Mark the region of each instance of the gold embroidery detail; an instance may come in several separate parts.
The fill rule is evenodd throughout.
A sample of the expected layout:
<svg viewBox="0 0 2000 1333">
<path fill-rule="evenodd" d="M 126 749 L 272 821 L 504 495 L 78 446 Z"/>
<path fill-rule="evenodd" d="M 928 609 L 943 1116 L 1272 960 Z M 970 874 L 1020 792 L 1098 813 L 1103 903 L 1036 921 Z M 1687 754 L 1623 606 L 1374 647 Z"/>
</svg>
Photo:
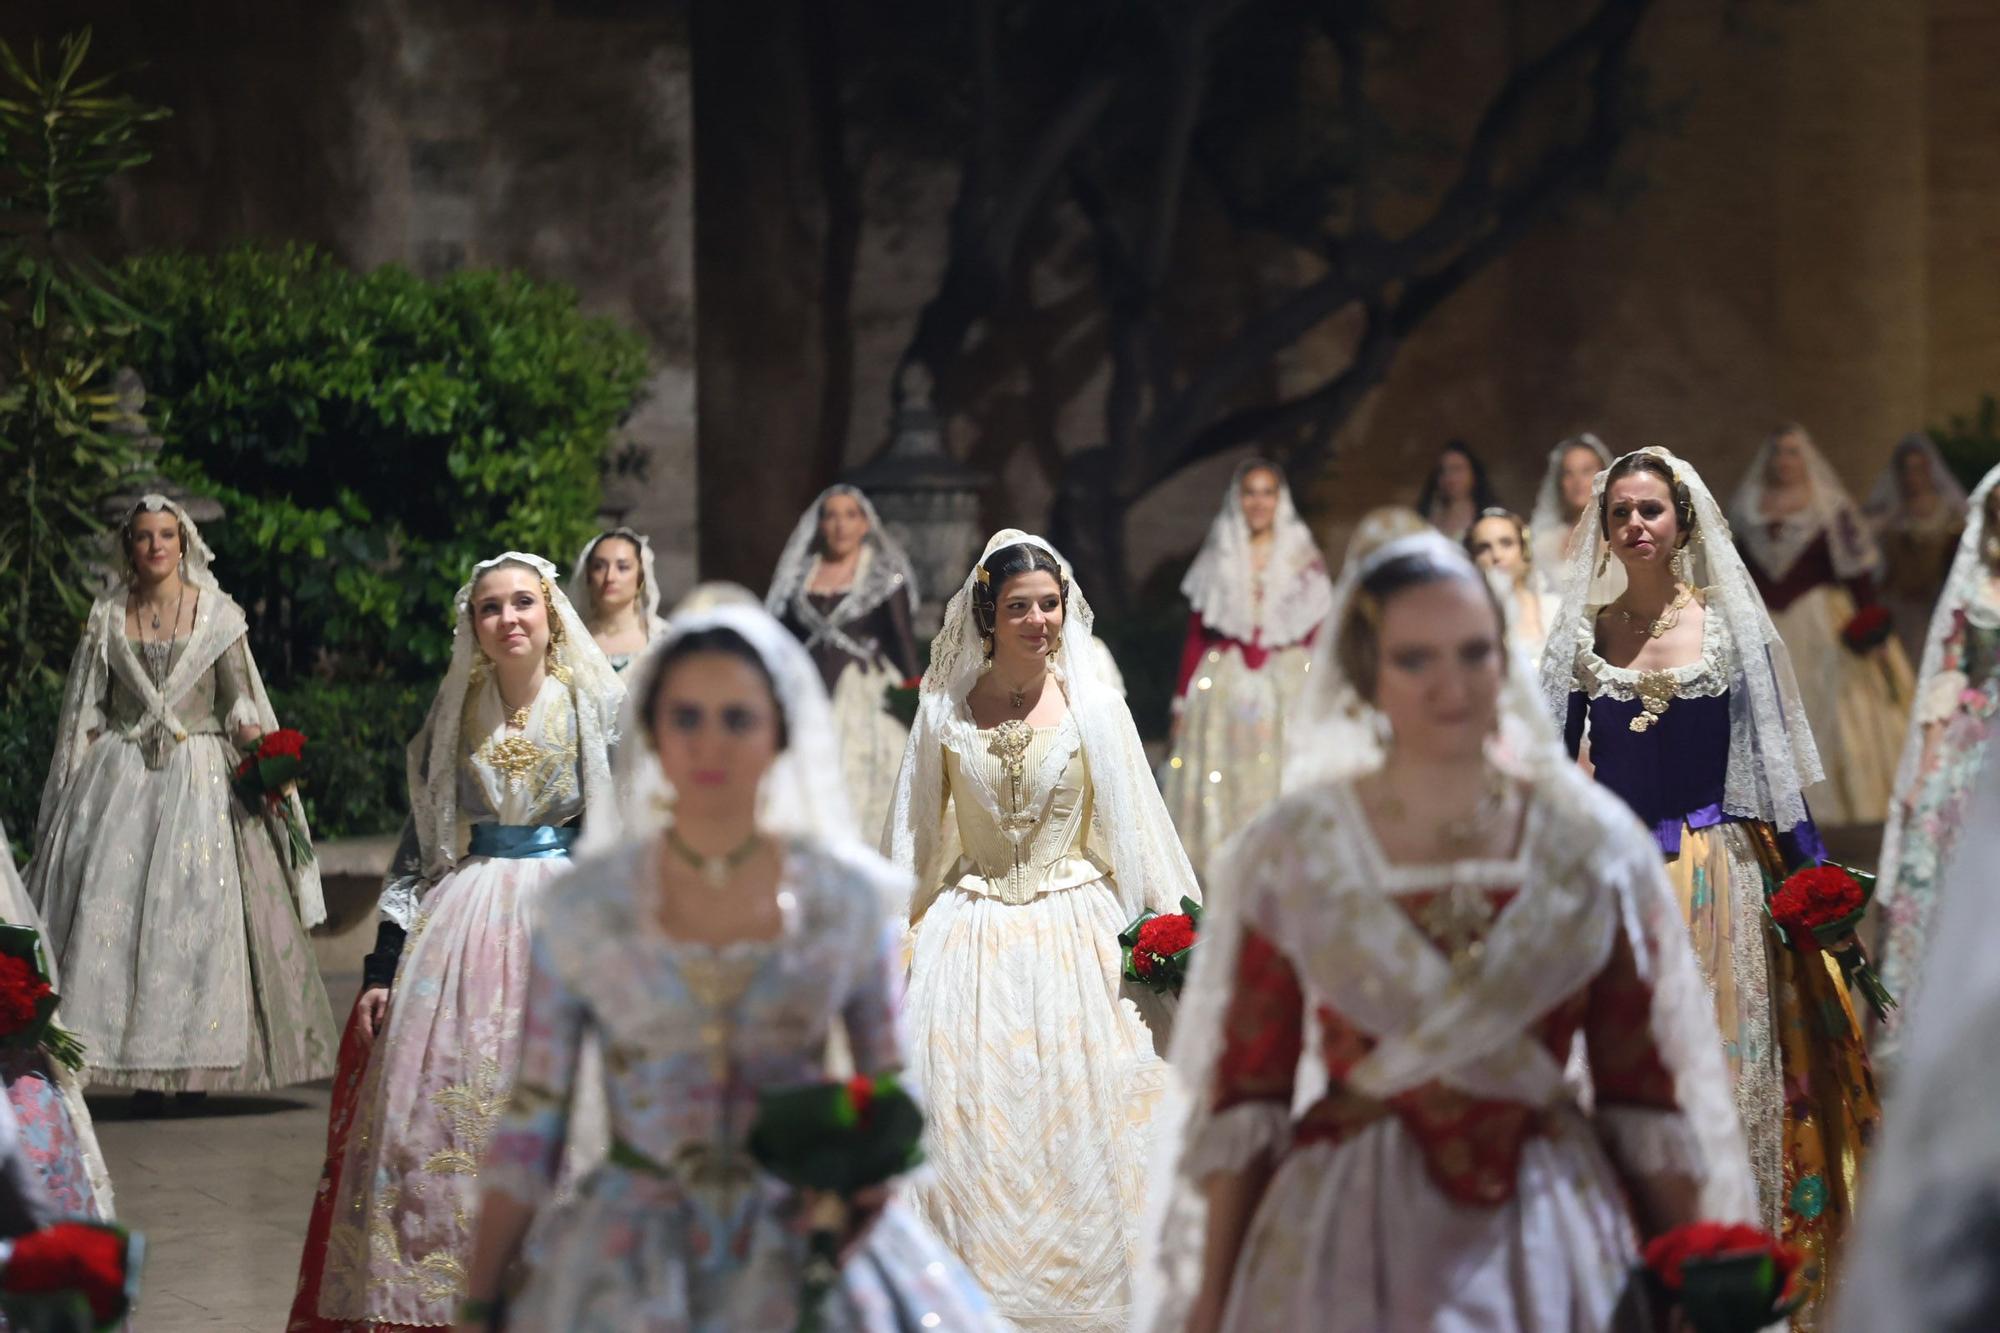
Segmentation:
<svg viewBox="0 0 2000 1333">
<path fill-rule="evenodd" d="M 421 1298 L 428 1302 L 448 1301 L 462 1295 L 466 1285 L 466 1271 L 464 1265 L 447 1251 L 436 1251 L 426 1256 L 415 1265 Z"/>
<path fill-rule="evenodd" d="M 505 1105 L 499 1063 L 488 1056 L 481 1061 L 469 1082 L 447 1086 L 432 1094 L 431 1101 L 449 1123 L 452 1137 L 458 1146 L 435 1151 L 425 1162 L 425 1170 L 433 1173 L 475 1175 L 494 1127 Z"/>
<path fill-rule="evenodd" d="M 1496 916 L 1496 908 L 1485 891 L 1460 885 L 1455 885 L 1433 897 L 1418 914 L 1418 920 L 1427 935 L 1444 950 L 1456 975 L 1462 979 L 1478 971 L 1484 957 L 1484 936 Z"/>
<path fill-rule="evenodd" d="M 1651 671 L 1640 674 L 1635 685 L 1635 692 L 1643 708 L 1629 723 L 1630 731 L 1637 733 L 1643 733 L 1658 722 L 1676 696 L 1676 684 L 1668 671 Z"/>
</svg>

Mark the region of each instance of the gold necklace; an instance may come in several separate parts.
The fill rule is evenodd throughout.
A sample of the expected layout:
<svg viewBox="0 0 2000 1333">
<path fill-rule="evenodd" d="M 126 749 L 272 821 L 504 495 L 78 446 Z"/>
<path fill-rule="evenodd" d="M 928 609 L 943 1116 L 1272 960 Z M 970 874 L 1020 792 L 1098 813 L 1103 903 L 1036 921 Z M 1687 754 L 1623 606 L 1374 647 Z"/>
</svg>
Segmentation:
<svg viewBox="0 0 2000 1333">
<path fill-rule="evenodd" d="M 1478 847 L 1492 820 L 1504 809 L 1507 793 L 1506 782 L 1500 773 L 1488 769 L 1481 797 L 1471 811 L 1463 815 L 1443 820 L 1435 826 L 1434 836 L 1449 859 L 1459 860 Z M 1407 807 L 1384 780 L 1379 807 L 1385 818 L 1398 825 L 1407 821 Z"/>
<path fill-rule="evenodd" d="M 1670 605 L 1647 626 L 1647 635 L 1653 639 L 1658 639 L 1678 624 L 1682 613 L 1693 597 L 1694 591 L 1692 585 L 1679 583 L 1677 593 Z M 1639 614 L 1620 608 L 1613 608 L 1619 617 L 1629 623 L 1638 623 L 1642 618 Z"/>
<path fill-rule="evenodd" d="M 1025 684 L 1018 688 L 1003 685 L 1007 690 L 1010 707 L 1016 710 L 1024 710 L 1027 706 L 1026 695 L 1029 685 Z"/>
<path fill-rule="evenodd" d="M 752 831 L 739 846 L 723 855 L 711 857 L 702 853 L 687 842 L 676 827 L 670 826 L 666 832 L 667 846 L 681 859 L 702 875 L 710 888 L 716 891 L 723 889 L 732 875 L 762 846 L 763 838 L 758 832 Z"/>
</svg>

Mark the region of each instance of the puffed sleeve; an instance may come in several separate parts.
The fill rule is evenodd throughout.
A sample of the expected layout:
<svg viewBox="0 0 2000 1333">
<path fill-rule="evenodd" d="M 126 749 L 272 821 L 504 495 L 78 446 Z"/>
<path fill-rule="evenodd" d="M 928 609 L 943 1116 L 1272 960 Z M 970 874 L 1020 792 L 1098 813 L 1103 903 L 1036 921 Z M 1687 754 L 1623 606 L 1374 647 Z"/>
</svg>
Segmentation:
<svg viewBox="0 0 2000 1333">
<path fill-rule="evenodd" d="M 1958 711 L 1960 700 L 1970 681 L 1964 669 L 1964 650 L 1967 620 L 1963 609 L 1953 612 L 1952 624 L 1943 643 L 1941 660 L 1938 671 L 1923 684 L 1915 707 L 1919 724 L 1946 721 Z"/>
<path fill-rule="evenodd" d="M 261 733 L 263 726 L 255 695 L 250 685 L 250 667 L 246 636 L 239 636 L 218 658 L 215 666 L 216 712 L 224 731 L 233 739 L 239 728 L 247 728 Z"/>
<path fill-rule="evenodd" d="M 1282 1152 L 1290 1137 L 1292 1097 L 1304 1038 L 1305 1006 L 1303 990 L 1290 963 L 1265 935 L 1246 925 L 1224 1015 L 1223 1041 L 1211 1094 L 1213 1109 L 1199 1140 L 1189 1146 L 1189 1168 L 1194 1175 L 1241 1170 L 1264 1154 Z"/>
<path fill-rule="evenodd" d="M 531 967 L 522 1021 L 519 1060 L 509 1102 L 497 1125 L 480 1175 L 484 1191 L 504 1193 L 524 1203 L 541 1204 L 555 1187 L 566 1141 L 579 1057 L 588 1017 L 586 1005 L 568 989 L 555 971 L 544 942 L 538 939 L 531 947 Z"/>
</svg>

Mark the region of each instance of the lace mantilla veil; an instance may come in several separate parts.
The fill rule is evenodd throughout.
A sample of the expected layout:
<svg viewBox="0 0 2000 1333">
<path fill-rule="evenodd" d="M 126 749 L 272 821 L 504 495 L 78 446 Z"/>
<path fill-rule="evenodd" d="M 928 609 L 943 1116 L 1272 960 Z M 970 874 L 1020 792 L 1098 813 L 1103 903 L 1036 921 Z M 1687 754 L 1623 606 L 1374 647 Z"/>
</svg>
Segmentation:
<svg viewBox="0 0 2000 1333">
<path fill-rule="evenodd" d="M 1563 439 L 1551 449 L 1536 495 L 1529 522 L 1536 572 L 1544 581 L 1553 582 L 1563 563 L 1562 552 L 1573 525 L 1564 512 L 1561 487 L 1563 459 L 1574 449 L 1585 448 L 1596 456 L 1600 470 L 1610 465 L 1613 456 L 1602 440 L 1593 433 L 1584 432 Z"/>
<path fill-rule="evenodd" d="M 1956 478 L 1935 444 L 1925 432 L 1918 431 L 1904 435 L 1892 451 L 1890 462 L 1879 475 L 1869 494 L 1863 510 L 1878 534 L 1882 534 L 1917 523 L 1954 524 L 1963 521 L 1967 513 L 1968 501 L 1965 489 Z M 1907 514 L 1898 477 L 1902 456 L 1913 451 L 1922 456 L 1939 501 L 1938 512 L 1928 520 L 1915 519 Z"/>
<path fill-rule="evenodd" d="M 797 640 L 753 599 L 745 603 L 729 598 L 696 610 L 676 611 L 665 631 L 627 671 L 628 688 L 618 733 L 624 738 L 615 760 L 616 800 L 589 812 L 581 845 L 585 852 L 601 851 L 625 842 L 655 838 L 671 823 L 673 795 L 640 715 L 645 701 L 655 691 L 663 657 L 688 634 L 713 629 L 730 629 L 746 641 L 766 667 L 786 723 L 787 745 L 764 778 L 759 797 L 758 827 L 768 833 L 811 837 L 826 843 L 867 846 L 856 834 L 853 818 L 837 776 L 841 771 L 829 701 L 813 661 Z"/>
<path fill-rule="evenodd" d="M 1721 619 L 1730 678 L 1730 752 L 1722 807 L 1729 815 L 1768 822 L 1788 831 L 1808 817 L 1803 791 L 1824 777 L 1799 694 L 1788 651 L 1775 629 L 1714 496 L 1691 466 L 1661 447 L 1635 451 L 1661 458 L 1688 489 L 1696 521 L 1688 546 L 1689 581 L 1702 591 L 1706 615 Z M 1570 555 L 1557 588 L 1562 598 L 1541 660 L 1541 688 L 1547 713 L 1559 723 L 1566 717 L 1579 654 L 1594 646 L 1597 613 L 1625 591 L 1624 567 L 1611 554 L 1599 520 L 1608 474 L 1609 468 L 1596 476 L 1591 502 L 1577 522 Z"/>
<path fill-rule="evenodd" d="M 1914 698 L 1923 701 L 1943 668 L 1946 643 L 1957 615 L 1977 599 L 1988 574 L 1983 548 L 1987 539 L 1985 506 L 1988 494 L 2000 480 L 2000 467 L 1995 467 L 1979 482 L 1970 499 L 1965 525 L 1947 580 L 1937 602 L 1927 632 Z M 1879 865 L 1880 877 L 1876 898 L 1885 912 L 1899 897 L 1898 871 L 1908 826 L 1903 798 L 1913 790 L 1923 755 L 1925 726 L 1917 719 L 1909 728 L 1896 775 L 1885 823 Z M 1895 1029 L 1884 1035 L 1893 1039 Z"/>
<path fill-rule="evenodd" d="M 1322 555 L 1309 529 L 1297 512 L 1289 483 L 1273 462 L 1252 458 L 1235 469 L 1221 506 L 1180 588 L 1206 626 L 1238 641 L 1276 650 L 1303 641 L 1324 619 L 1331 600 L 1331 587 Z M 1241 505 L 1243 479 L 1249 471 L 1268 470 L 1278 477 L 1279 493 L 1260 621 L 1250 556 L 1251 533 Z"/>
<path fill-rule="evenodd" d="M 908 555 L 884 526 L 869 498 L 856 487 L 839 483 L 823 491 L 801 515 L 783 549 L 763 602 L 773 617 L 792 611 L 816 640 L 827 638 L 855 657 L 870 657 L 846 635 L 846 628 L 895 596 L 905 597 L 912 617 L 918 611 L 919 595 L 915 572 Z M 819 525 L 825 501 L 838 494 L 850 497 L 860 506 L 868 526 L 851 589 L 831 610 L 823 616 L 806 595 L 819 558 Z"/>
<path fill-rule="evenodd" d="M 407 750 L 408 781 L 425 880 L 433 883 L 457 863 L 459 766 L 464 743 L 461 734 L 468 696 L 478 685 L 473 670 L 481 655 L 472 621 L 471 601 L 474 588 L 487 571 L 512 564 L 538 573 L 547 591 L 550 615 L 564 632 L 552 655 L 551 674 L 569 688 L 575 712 L 587 826 L 613 801 L 609 753 L 618 738 L 617 717 L 626 690 L 569 599 L 557 585 L 557 567 L 541 556 L 513 550 L 477 563 L 455 597 L 456 617 L 450 663 L 423 725 Z"/>
<path fill-rule="evenodd" d="M 120 681 L 138 695 L 147 714 L 141 729 L 161 728 L 178 739 L 186 736 L 173 705 L 248 629 L 244 612 L 221 588 L 211 570 L 214 554 L 185 508 L 162 494 L 150 493 L 139 499 L 112 535 L 116 562 L 123 566 L 122 532 L 140 512 L 175 514 L 184 538 L 181 578 L 202 591 L 191 635 L 161 689 L 142 672 L 120 676 Z M 110 727 L 99 706 L 110 681 L 112 640 L 125 634 L 125 607 L 132 589 L 128 577 L 120 577 L 93 602 L 67 679 L 55 746 L 37 818 L 37 846 L 45 844 L 64 792 L 96 734 Z M 326 919 L 319 864 L 314 858 L 303 869 L 292 867 L 289 855 L 280 857 L 303 924 L 309 929 Z M 255 723 L 265 732 L 276 730 L 279 724 L 253 657 L 245 653 L 246 676 Z M 306 827 L 303 804 L 296 791 L 287 799 L 301 829 Z M 233 741 L 235 726 L 253 719 L 240 711 L 224 721 Z"/>
<path fill-rule="evenodd" d="M 1700 1177 L 1704 1216 L 1747 1220 L 1757 1217 L 1755 1189 L 1710 1001 L 1654 844 L 1628 810 L 1569 761 L 1521 661 L 1509 654 L 1497 735 L 1488 748 L 1494 766 L 1532 785 L 1547 816 L 1542 834 L 1523 851 L 1535 859 L 1533 892 L 1546 897 L 1550 908 L 1525 917 L 1534 930 L 1489 941 L 1487 968 L 1504 970 L 1512 985 L 1483 984 L 1471 995 L 1451 986 L 1400 1009 L 1367 1000 L 1371 978 L 1329 997 L 1307 982 L 1312 1002 L 1328 1001 L 1379 1038 L 1372 1055 L 1349 1071 L 1349 1084 L 1380 1100 L 1436 1078 L 1477 1095 L 1535 1102 L 1566 1095 L 1555 1059 L 1536 1060 L 1522 1033 L 1600 971 L 1621 928 L 1654 992 L 1652 1036 L 1673 1080 L 1680 1116 L 1670 1131 L 1642 1129 L 1617 1136 L 1628 1157 Z M 1155 1154 L 1135 1331 L 1173 1333 L 1182 1328 L 1201 1284 L 1207 1211 L 1202 1181 L 1214 1171 L 1240 1168 L 1289 1141 L 1290 1108 L 1234 1108 L 1217 1117 L 1208 1106 L 1226 1039 L 1225 1021 L 1245 924 L 1244 888 L 1262 888 L 1288 864 L 1329 904 L 1386 902 L 1395 886 L 1371 880 L 1334 819 L 1331 788 L 1380 767 L 1386 723 L 1341 668 L 1340 628 L 1363 580 L 1387 560 L 1418 557 L 1481 581 L 1460 545 L 1431 530 L 1392 537 L 1369 550 L 1349 552 L 1288 737 L 1286 796 L 1219 849 L 1212 893 L 1168 1057 L 1174 1075 Z M 1388 992 L 1401 993 L 1414 970 L 1385 948 L 1369 956 Z"/>
<path fill-rule="evenodd" d="M 589 559 L 599 543 L 609 538 L 619 538 L 631 543 L 639 550 L 642 575 L 642 610 L 649 642 L 664 630 L 666 622 L 659 612 L 662 592 L 655 570 L 655 557 L 649 538 L 628 527 L 623 526 L 598 533 L 581 549 L 566 587 L 566 592 L 580 619 L 588 626 L 594 612 L 594 602 L 588 575 Z"/>
<path fill-rule="evenodd" d="M 1092 612 L 1075 578 L 1068 580 L 1060 644 L 1052 664 L 1081 739 L 1094 793 L 1097 826 L 1107 847 L 1122 910 L 1131 918 L 1148 906 L 1163 913 L 1178 911 L 1181 897 L 1201 900 L 1195 875 L 1164 806 L 1126 703 L 1091 667 Z M 941 888 L 960 851 L 955 820 L 945 802 L 944 751 L 949 747 L 976 767 L 985 748 L 964 701 L 987 667 L 971 601 L 978 569 L 996 551 L 1017 544 L 1037 545 L 1061 562 L 1062 558 L 1045 539 L 1008 528 L 995 534 L 947 607 L 920 687 L 918 710 L 905 752 L 882 845 L 883 853 L 916 878 L 908 919 L 915 926 Z M 955 799 L 992 799 L 986 792 L 951 792 Z M 1001 810 L 990 811 L 1005 826 Z"/>
<path fill-rule="evenodd" d="M 1827 535 L 1835 577 L 1843 579 L 1879 573 L 1882 557 L 1873 535 L 1838 474 L 1803 430 L 1774 433 L 1762 442 L 1727 510 L 1740 540 L 1770 580 L 1782 579 L 1821 532 Z M 1801 510 L 1774 521 L 1761 514 L 1769 465 L 1778 438 L 1789 433 L 1801 440 L 1809 483 L 1809 501 Z"/>
</svg>

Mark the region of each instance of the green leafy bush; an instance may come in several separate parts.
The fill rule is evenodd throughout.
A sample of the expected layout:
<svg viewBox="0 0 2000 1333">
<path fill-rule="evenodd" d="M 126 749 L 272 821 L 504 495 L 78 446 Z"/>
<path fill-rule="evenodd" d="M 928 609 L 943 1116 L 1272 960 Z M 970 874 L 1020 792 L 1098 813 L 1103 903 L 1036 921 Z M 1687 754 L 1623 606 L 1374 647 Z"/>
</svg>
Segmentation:
<svg viewBox="0 0 2000 1333">
<path fill-rule="evenodd" d="M 272 703 L 281 723 L 307 735 L 308 777 L 301 790 L 315 840 L 398 832 L 408 811 L 405 757 L 407 744 L 421 726 L 435 690 L 435 683 L 413 684 L 383 681 L 344 682 L 309 680 L 273 693 Z"/>
<path fill-rule="evenodd" d="M 574 292 L 513 273 L 463 272 L 430 283 L 396 266 L 356 275 L 309 247 L 245 248 L 215 256 L 161 255 L 132 260 L 122 269 L 130 299 L 158 324 L 136 336 L 130 355 L 155 403 L 167 470 L 184 484 L 222 499 L 228 516 L 211 534 L 224 586 L 252 611 L 253 647 L 268 678 L 284 683 L 315 670 L 429 682 L 447 655 L 451 596 L 473 561 L 511 547 L 563 559 L 595 530 L 602 468 L 613 431 L 633 408 L 647 368 L 641 336 L 581 313 Z"/>
<path fill-rule="evenodd" d="M 8 698 L 0 699 L 0 817 L 18 864 L 25 866 L 32 849 L 40 797 L 54 749 L 62 696 L 61 679 L 39 674 Z"/>
<path fill-rule="evenodd" d="M 1990 469 L 2000 462 L 2000 405 L 1991 394 L 1983 395 L 1977 413 L 1951 416 L 1948 426 L 1928 428 L 1928 432 L 1957 479 L 1970 491 Z"/>
</svg>

